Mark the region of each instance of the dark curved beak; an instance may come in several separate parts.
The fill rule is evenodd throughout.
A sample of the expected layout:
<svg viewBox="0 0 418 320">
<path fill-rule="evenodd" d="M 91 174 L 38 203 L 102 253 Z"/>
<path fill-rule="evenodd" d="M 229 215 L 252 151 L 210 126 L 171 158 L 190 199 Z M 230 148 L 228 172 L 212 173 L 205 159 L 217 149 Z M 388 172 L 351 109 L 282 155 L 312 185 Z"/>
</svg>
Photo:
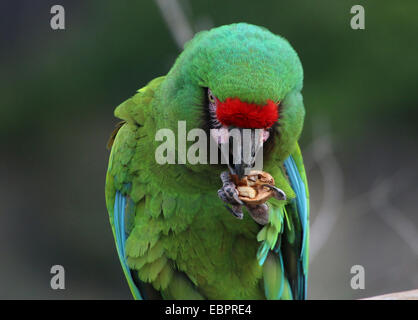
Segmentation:
<svg viewBox="0 0 418 320">
<path fill-rule="evenodd" d="M 236 174 L 241 180 L 244 176 L 248 175 L 251 170 L 262 170 L 262 151 L 263 141 L 261 136 L 263 129 L 229 128 L 228 132 L 229 136 L 228 142 L 221 144 L 220 145 L 222 156 L 228 160 L 228 166 L 231 174 Z"/>
</svg>

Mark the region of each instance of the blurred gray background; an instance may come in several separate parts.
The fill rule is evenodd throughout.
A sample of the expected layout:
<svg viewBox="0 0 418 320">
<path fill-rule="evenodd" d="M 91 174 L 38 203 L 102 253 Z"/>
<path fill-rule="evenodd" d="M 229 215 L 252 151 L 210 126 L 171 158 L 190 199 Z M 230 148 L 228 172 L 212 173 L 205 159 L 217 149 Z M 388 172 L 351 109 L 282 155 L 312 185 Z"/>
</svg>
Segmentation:
<svg viewBox="0 0 418 320">
<path fill-rule="evenodd" d="M 0 2 L 0 177 L 0 299 L 131 299 L 130 293 L 118 261 L 104 201 L 104 186 L 108 155 L 105 144 L 117 120 L 113 116 L 113 109 L 153 78 L 167 73 L 179 52 L 181 43 L 197 31 L 234 22 L 246 22 L 264 26 L 288 39 L 299 54 L 305 70 L 304 98 L 307 111 L 306 124 L 301 143 L 308 172 L 311 196 L 311 260 L 308 292 L 310 299 L 353 299 L 391 292 L 418 288 L 418 193 L 417 175 L 418 55 L 418 1 L 411 1 L 282 1 L 138 1 L 36 1 L 23 0 Z M 55 4 L 63 5 L 66 12 L 66 30 L 55 31 L 50 28 L 50 7 Z M 56 264 L 64 265 L 66 272 L 66 289 L 54 291 L 50 287 L 50 267 Z M 363 5 L 366 13 L 366 30 L 350 29 L 350 8 L 357 3 Z M 352 265 L 365 266 L 365 290 L 353 290 L 350 286 Z"/>
</svg>

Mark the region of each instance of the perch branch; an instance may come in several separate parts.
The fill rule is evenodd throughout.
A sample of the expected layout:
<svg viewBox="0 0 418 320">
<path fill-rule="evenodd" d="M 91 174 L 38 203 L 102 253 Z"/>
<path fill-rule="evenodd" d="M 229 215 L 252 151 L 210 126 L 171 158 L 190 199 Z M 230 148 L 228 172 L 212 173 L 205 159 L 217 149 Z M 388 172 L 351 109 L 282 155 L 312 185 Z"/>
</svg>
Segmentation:
<svg viewBox="0 0 418 320">
<path fill-rule="evenodd" d="M 413 290 L 400 292 L 386 294 L 368 298 L 362 299 L 363 300 L 418 300 L 418 288 L 417 290 Z"/>
</svg>

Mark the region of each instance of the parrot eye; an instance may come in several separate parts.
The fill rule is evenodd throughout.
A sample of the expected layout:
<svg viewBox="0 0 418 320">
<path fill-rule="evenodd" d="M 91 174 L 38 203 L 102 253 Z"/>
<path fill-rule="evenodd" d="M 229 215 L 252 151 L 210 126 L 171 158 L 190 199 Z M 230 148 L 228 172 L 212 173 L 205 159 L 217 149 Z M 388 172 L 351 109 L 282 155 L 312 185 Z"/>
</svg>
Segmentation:
<svg viewBox="0 0 418 320">
<path fill-rule="evenodd" d="M 218 121 L 216 113 L 217 105 L 217 98 L 214 96 L 209 88 L 205 89 L 207 90 L 208 108 L 209 114 L 210 124 L 210 128 L 221 128 L 222 126 L 220 122 Z"/>
<path fill-rule="evenodd" d="M 208 89 L 208 99 L 210 103 L 214 104 L 216 100 L 214 95 L 212 93 L 210 89 Z"/>
</svg>

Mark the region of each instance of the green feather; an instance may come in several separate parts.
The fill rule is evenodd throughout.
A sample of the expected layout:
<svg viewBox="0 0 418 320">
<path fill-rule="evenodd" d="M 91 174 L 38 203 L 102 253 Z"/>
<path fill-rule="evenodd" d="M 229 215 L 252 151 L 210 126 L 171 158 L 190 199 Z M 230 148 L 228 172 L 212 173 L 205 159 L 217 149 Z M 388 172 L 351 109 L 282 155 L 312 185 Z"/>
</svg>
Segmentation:
<svg viewBox="0 0 418 320">
<path fill-rule="evenodd" d="M 265 295 L 268 300 L 277 300 L 281 298 L 283 291 L 284 286 L 285 278 L 283 267 L 279 257 L 272 254 L 269 254 L 264 263 L 263 268 L 263 272 Z"/>
</svg>

